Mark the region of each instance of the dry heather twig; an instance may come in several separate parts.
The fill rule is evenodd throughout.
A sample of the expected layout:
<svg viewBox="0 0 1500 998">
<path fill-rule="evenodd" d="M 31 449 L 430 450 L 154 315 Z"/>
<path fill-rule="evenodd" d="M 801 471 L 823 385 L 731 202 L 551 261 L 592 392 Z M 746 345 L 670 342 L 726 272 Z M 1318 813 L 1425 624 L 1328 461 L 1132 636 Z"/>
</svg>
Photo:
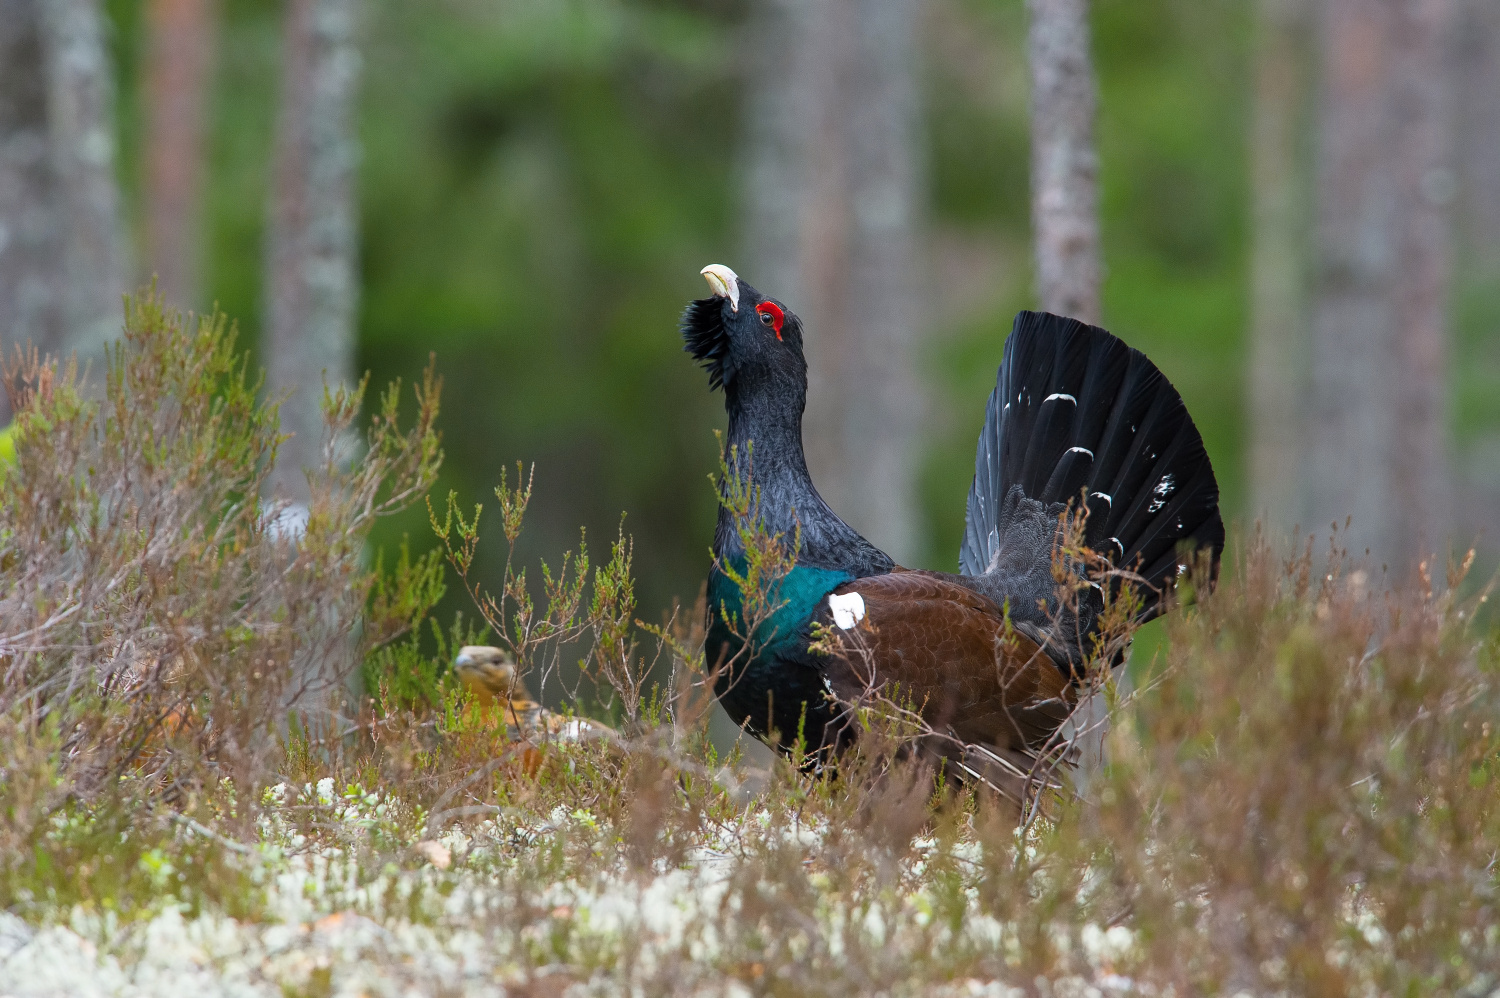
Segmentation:
<svg viewBox="0 0 1500 998">
<path fill-rule="evenodd" d="M 426 490 L 441 458 L 434 429 L 440 386 L 430 367 L 417 389 L 418 415 L 410 429 L 397 426 L 398 384 L 381 398 L 357 462 L 335 448 L 358 414 L 365 386 L 325 396 L 328 445 L 322 467 L 307 470 L 312 496 L 304 533 L 293 539 L 274 528 L 283 506 L 261 496 L 279 442 L 276 405 L 261 403 L 223 315 L 185 319 L 150 296 L 128 300 L 123 338 L 110 352 L 104 399 L 93 402 L 79 390 L 73 366 L 19 351 L 3 373 L 16 407 L 16 461 L 0 482 L 0 564 L 6 583 L 0 602 L 0 724 L 45 791 L 20 790 L 12 766 L 0 790 L 7 800 L 0 836 L 17 843 L 60 804 L 109 792 L 164 794 L 178 801 L 228 778 L 251 800 L 281 760 L 281 738 L 289 712 L 326 710 L 364 650 L 398 635 L 412 620 L 411 599 L 367 600 L 376 580 L 361 558 L 374 520 L 407 505 Z"/>
</svg>

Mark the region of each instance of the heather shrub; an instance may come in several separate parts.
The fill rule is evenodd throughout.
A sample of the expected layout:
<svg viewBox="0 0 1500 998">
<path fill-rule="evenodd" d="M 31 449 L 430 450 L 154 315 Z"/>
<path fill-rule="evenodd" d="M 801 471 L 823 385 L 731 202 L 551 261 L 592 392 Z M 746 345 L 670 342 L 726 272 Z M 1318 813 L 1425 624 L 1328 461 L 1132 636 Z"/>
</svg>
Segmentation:
<svg viewBox="0 0 1500 998">
<path fill-rule="evenodd" d="M 279 506 L 258 497 L 277 443 L 274 409 L 260 404 L 221 316 L 188 325 L 148 298 L 132 305 L 101 404 L 80 395 L 68 370 L 24 358 L 6 376 L 18 386 L 17 462 L 0 486 L 4 687 L 0 687 L 0 983 L 21 994 L 84 991 L 122 967 L 134 986 L 248 993 L 893 994 L 1490 994 L 1500 983 L 1495 855 L 1500 855 L 1500 640 L 1473 624 L 1486 593 L 1459 598 L 1465 565 L 1400 586 L 1331 550 L 1282 556 L 1261 539 L 1243 543 L 1214 587 L 1204 564 L 1181 580 L 1163 654 L 1140 666 L 1136 693 L 1120 697 L 1101 670 L 1132 638 L 1130 587 L 1110 593 L 1088 680 L 1112 705 L 1105 763 L 1080 790 L 1059 778 L 1081 724 L 1050 747 L 1021 804 L 950 777 L 916 749 L 930 736 L 899 691 L 874 690 L 859 704 L 860 744 L 832 765 L 816 765 L 795 742 L 764 771 L 716 748 L 706 729 L 716 669 L 703 658 L 704 600 L 652 626 L 634 619 L 631 539 L 621 530 L 601 560 L 586 545 L 533 569 L 513 555 L 531 498 L 530 473 L 500 482 L 497 517 L 459 503 L 431 504 L 434 553 L 364 554 L 373 518 L 424 496 L 437 463 L 435 375 L 422 378 L 414 423 L 399 425 L 394 387 L 379 403 L 357 461 L 344 450 L 358 395 L 330 395 L 326 463 L 314 470 L 305 534 L 289 535 Z M 498 643 L 534 685 L 572 660 L 604 692 L 615 731 L 570 742 L 523 732 L 455 686 L 446 665 L 460 644 Z M 792 568 L 782 541 L 757 529 L 757 494 L 730 478 L 719 490 L 745 540 L 743 623 L 748 646 L 776 608 L 776 582 Z M 511 552 L 493 592 L 474 571 L 480 524 L 497 519 Z M 1077 593 L 1102 566 L 1065 521 L 1057 578 Z M 449 578 L 470 593 L 474 614 L 442 625 L 428 615 Z M 342 692 L 356 670 L 365 684 L 357 701 Z"/>
<path fill-rule="evenodd" d="M 1101 898 L 1139 931 L 1154 982 L 1193 992 L 1450 993 L 1493 987 L 1499 923 L 1494 858 L 1500 845 L 1497 639 L 1475 632 L 1470 622 L 1489 592 L 1461 602 L 1455 594 L 1469 563 L 1450 568 L 1443 585 L 1434 585 L 1431 563 L 1421 564 L 1415 584 L 1391 588 L 1335 548 L 1319 559 L 1309 545 L 1300 556 L 1281 562 L 1263 545 L 1252 545 L 1239 559 L 1242 569 L 1170 626 L 1172 647 L 1144 695 L 1110 739 L 1113 761 L 1095 805 L 1078 811 L 1080 831 L 1108 864 Z"/>
<path fill-rule="evenodd" d="M 0 481 L 0 562 L 6 582 L 0 601 L 0 731 L 8 748 L 0 794 L 0 872 L 14 871 L 57 816 L 82 805 L 162 802 L 190 812 L 206 793 L 232 786 L 246 805 L 227 813 L 243 820 L 280 764 L 287 721 L 324 728 L 338 706 L 349 674 L 369 650 L 387 644 L 411 627 L 437 595 L 436 562 L 404 558 L 389 579 L 366 567 L 363 554 L 373 522 L 423 496 L 441 458 L 434 431 L 440 389 L 431 368 L 416 389 L 417 417 L 409 428 L 397 424 L 399 384 L 380 398 L 356 459 L 347 443 L 365 388 L 326 394 L 327 439 L 322 466 L 307 470 L 312 502 L 297 512 L 261 495 L 279 440 L 275 402 L 262 403 L 224 316 L 182 317 L 150 294 L 127 301 L 123 338 L 110 350 L 103 398 L 84 395 L 72 366 L 18 351 L 4 371 L 14 408 L 15 460 Z"/>
</svg>

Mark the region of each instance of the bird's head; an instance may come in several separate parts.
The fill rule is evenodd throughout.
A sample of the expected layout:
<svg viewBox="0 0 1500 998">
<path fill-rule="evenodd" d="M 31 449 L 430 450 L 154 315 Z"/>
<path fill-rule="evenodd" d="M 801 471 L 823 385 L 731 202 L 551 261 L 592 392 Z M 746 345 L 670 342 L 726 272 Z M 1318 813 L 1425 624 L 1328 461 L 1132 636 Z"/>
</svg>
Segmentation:
<svg viewBox="0 0 1500 998">
<path fill-rule="evenodd" d="M 511 657 L 501 649 L 490 646 L 465 646 L 460 649 L 453 665 L 455 676 L 472 692 L 484 699 L 490 697 L 511 698 L 516 697 L 527 698 L 528 694 L 517 676 L 515 664 Z"/>
<path fill-rule="evenodd" d="M 711 388 L 733 392 L 746 382 L 785 382 L 805 384 L 806 372 L 800 319 L 781 303 L 763 295 L 725 266 L 713 263 L 701 271 L 713 292 L 709 297 L 693 301 L 685 311 L 680 324 L 686 350 L 709 371 Z"/>
</svg>

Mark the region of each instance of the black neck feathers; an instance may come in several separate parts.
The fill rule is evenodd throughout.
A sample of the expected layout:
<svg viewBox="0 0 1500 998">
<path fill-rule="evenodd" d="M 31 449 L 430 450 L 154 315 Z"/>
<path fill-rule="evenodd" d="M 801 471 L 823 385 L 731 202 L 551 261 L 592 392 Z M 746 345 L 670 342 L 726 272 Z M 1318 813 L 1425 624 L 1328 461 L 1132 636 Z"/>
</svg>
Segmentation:
<svg viewBox="0 0 1500 998">
<path fill-rule="evenodd" d="M 805 366 L 793 372 L 749 368 L 739 372 L 724 390 L 729 426 L 726 442 L 731 469 L 747 475 L 759 491 L 759 507 L 766 530 L 789 538 L 801 534 L 800 564 L 846 570 L 856 577 L 889 572 L 894 562 L 849 526 L 827 505 L 815 487 L 805 457 L 801 427 L 807 391 Z M 739 547 L 735 527 L 728 512 L 721 508 L 714 550 L 722 555 Z"/>
<path fill-rule="evenodd" d="M 800 534 L 799 563 L 848 571 L 857 576 L 888 572 L 893 562 L 838 517 L 816 491 L 807 465 L 802 441 L 802 419 L 808 392 L 801 320 L 735 277 L 737 288 L 737 302 L 720 295 L 692 302 L 683 315 L 681 329 L 686 350 L 708 370 L 711 388 L 723 390 L 729 421 L 726 458 L 731 472 L 747 477 L 759 493 L 758 507 L 765 530 L 789 539 Z M 721 507 L 714 549 L 720 557 L 734 554 L 740 545 L 732 515 Z"/>
</svg>

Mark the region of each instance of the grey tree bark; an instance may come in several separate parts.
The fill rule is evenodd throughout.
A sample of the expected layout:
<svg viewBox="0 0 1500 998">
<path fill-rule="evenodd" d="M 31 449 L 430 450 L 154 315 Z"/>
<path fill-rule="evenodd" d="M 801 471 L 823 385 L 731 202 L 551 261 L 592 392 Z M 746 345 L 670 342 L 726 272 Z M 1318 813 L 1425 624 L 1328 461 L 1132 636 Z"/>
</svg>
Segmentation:
<svg viewBox="0 0 1500 998">
<path fill-rule="evenodd" d="M 310 498 L 304 469 L 321 463 L 323 427 L 321 404 L 324 379 L 332 388 L 353 380 L 357 294 L 357 211 L 355 181 L 359 153 L 355 117 L 360 59 L 356 41 L 359 0 L 291 0 L 286 14 L 281 105 L 277 127 L 267 253 L 267 343 L 268 389 L 273 398 L 286 396 L 281 408 L 281 426 L 291 437 L 281 448 L 271 487 L 290 501 L 304 503 Z"/>
<path fill-rule="evenodd" d="M 806 322 L 810 391 L 804 430 L 810 466 L 821 492 L 846 520 L 900 560 L 910 560 L 924 549 L 918 508 L 916 436 L 925 410 L 912 347 L 920 338 L 918 242 L 921 178 L 917 65 L 919 0 L 763 0 L 755 10 L 747 62 L 749 163 L 745 179 L 748 265 L 744 277 L 767 294 L 786 301 Z"/>
<path fill-rule="evenodd" d="M 821 338 L 828 334 L 812 321 L 819 308 L 811 299 L 816 283 L 803 267 L 805 232 L 809 231 L 810 195 L 819 158 L 816 140 L 826 136 L 821 126 L 835 90 L 836 74 L 830 61 L 816 56 L 832 40 L 814 36 L 829 17 L 834 0 L 761 0 L 754 6 L 745 48 L 747 163 L 744 176 L 745 249 L 748 261 L 741 275 L 762 290 L 787 302 Z"/>
<path fill-rule="evenodd" d="M 851 355 L 850 383 L 861 387 L 846 394 L 843 412 L 845 454 L 857 471 L 857 494 L 847 507 L 896 556 L 911 560 L 924 549 L 917 493 L 920 455 L 917 444 L 926 406 L 916 370 L 915 347 L 921 324 L 918 222 L 922 169 L 919 96 L 917 81 L 919 24 L 917 0 L 868 0 L 858 7 L 853 39 L 855 49 L 845 123 L 848 139 L 848 189 L 851 205 L 847 307 L 851 326 L 859 338 Z"/>
<path fill-rule="evenodd" d="M 1306 40 L 1314 23 L 1309 6 L 1302 0 L 1258 0 L 1254 103 L 1251 132 L 1253 230 L 1247 419 L 1250 449 L 1251 511 L 1274 537 L 1291 531 L 1301 512 L 1301 462 L 1308 380 L 1305 373 L 1308 344 L 1306 280 L 1309 199 L 1304 161 L 1305 110 L 1310 92 L 1311 68 Z"/>
<path fill-rule="evenodd" d="M 98 0 L 41 0 L 41 22 L 48 91 L 48 115 L 63 277 L 59 298 L 62 324 L 61 354 L 75 353 L 96 384 L 103 384 L 105 344 L 117 336 L 122 322 L 122 296 L 126 287 L 113 128 L 113 76 L 104 39 L 103 17 Z"/>
<path fill-rule="evenodd" d="M 206 164 L 205 113 L 212 73 L 216 9 L 213 0 L 151 0 L 146 11 L 149 56 L 145 86 L 147 98 L 147 140 L 145 145 L 144 186 L 147 268 L 157 276 L 159 289 L 169 302 L 180 307 L 201 308 L 203 304 L 200 285 L 201 229 L 201 193 Z"/>
<path fill-rule="evenodd" d="M 1308 470 L 1314 528 L 1354 517 L 1344 545 L 1356 557 L 1368 548 L 1376 562 L 1404 575 L 1419 552 L 1447 542 L 1446 364 L 1447 208 L 1452 182 L 1446 166 L 1450 138 L 1446 116 L 1451 84 L 1450 0 L 1326 0 L 1322 28 L 1324 75 L 1319 117 L 1318 240 L 1320 255 L 1314 314 L 1312 455 Z"/>
<path fill-rule="evenodd" d="M 1031 73 L 1032 199 L 1038 287 L 1043 309 L 1094 323 L 1100 322 L 1102 269 L 1098 209 L 1098 160 L 1093 136 L 1097 102 L 1091 55 L 1087 0 L 1027 0 L 1031 19 L 1028 42 Z"/>
<path fill-rule="evenodd" d="M 62 358 L 74 352 L 96 385 L 102 382 L 105 344 L 120 326 L 124 271 L 114 160 L 112 78 L 102 33 L 101 14 L 96 0 L 0 0 L 0 348 L 29 342 L 45 353 Z M 9 418 L 8 402 L 0 398 L 0 417 Z"/>
<path fill-rule="evenodd" d="M 1391 290 L 1396 333 L 1391 369 L 1395 376 L 1395 433 L 1388 452 L 1395 511 L 1395 557 L 1404 563 L 1434 552 L 1444 554 L 1452 536 L 1453 493 L 1449 460 L 1448 305 L 1452 271 L 1452 203 L 1457 189 L 1453 153 L 1453 108 L 1454 0 L 1401 0 L 1396 6 L 1391 115 L 1396 132 L 1396 248 L 1400 261 Z"/>
<path fill-rule="evenodd" d="M 35 0 L 0 0 L 0 348 L 8 354 L 14 344 L 33 343 L 46 352 L 56 353 L 60 348 L 60 236 L 55 207 L 55 177 L 50 156 L 47 91 L 39 3 Z M 0 422 L 10 419 L 8 400 L 0 392 Z"/>
<path fill-rule="evenodd" d="M 1311 454 L 1308 473 L 1313 529 L 1353 517 L 1352 553 L 1369 546 L 1386 559 L 1392 522 L 1385 468 L 1386 442 L 1393 435 L 1390 379 L 1387 364 L 1393 328 L 1387 292 L 1397 264 L 1392 237 L 1395 185 L 1388 143 L 1384 69 L 1390 59 L 1391 17 L 1386 0 L 1326 0 L 1321 28 L 1323 75 L 1319 114 L 1318 209 L 1318 263 L 1313 333 Z"/>
</svg>

